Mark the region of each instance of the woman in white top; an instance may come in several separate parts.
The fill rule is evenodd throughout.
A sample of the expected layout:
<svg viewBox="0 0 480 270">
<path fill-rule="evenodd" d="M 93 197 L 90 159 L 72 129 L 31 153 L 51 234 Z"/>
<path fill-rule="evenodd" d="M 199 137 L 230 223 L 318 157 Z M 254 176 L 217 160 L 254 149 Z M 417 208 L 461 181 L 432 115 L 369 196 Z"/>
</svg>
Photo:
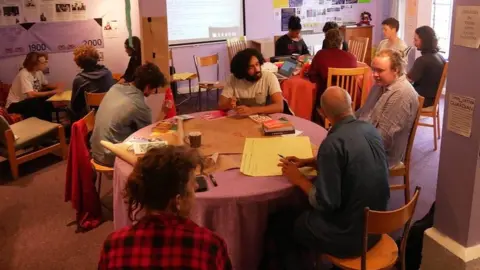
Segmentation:
<svg viewBox="0 0 480 270">
<path fill-rule="evenodd" d="M 404 41 L 398 37 L 399 23 L 398 19 L 392 18 L 386 18 L 382 23 L 382 28 L 385 39 L 381 41 L 377 48 L 378 52 L 384 49 L 391 49 L 400 52 L 403 56 L 406 61 L 406 56 L 405 54 L 408 47 Z"/>
<path fill-rule="evenodd" d="M 26 57 L 23 64 L 23 67 L 19 72 L 14 79 L 7 98 L 6 106 L 8 113 L 14 113 L 21 114 L 23 118 L 36 117 L 48 121 L 52 121 L 52 115 L 53 108 L 52 103 L 45 101 L 51 96 L 57 93 L 63 92 L 62 86 L 49 84 L 42 71 L 47 67 L 48 62 L 48 58 L 46 54 L 34 52 L 30 52 Z"/>
</svg>

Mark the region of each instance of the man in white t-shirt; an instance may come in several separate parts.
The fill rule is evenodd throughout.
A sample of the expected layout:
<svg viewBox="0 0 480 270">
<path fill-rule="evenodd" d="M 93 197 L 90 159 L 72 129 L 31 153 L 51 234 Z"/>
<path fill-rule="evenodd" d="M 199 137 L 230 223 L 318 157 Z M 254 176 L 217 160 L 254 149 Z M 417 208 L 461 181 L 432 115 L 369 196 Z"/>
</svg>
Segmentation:
<svg viewBox="0 0 480 270">
<path fill-rule="evenodd" d="M 52 119 L 51 115 L 53 108 L 52 103 L 45 101 L 51 96 L 64 90 L 60 85 L 50 85 L 42 72 L 47 66 L 48 62 L 46 54 L 32 52 L 27 55 L 23 64 L 24 68 L 21 69 L 14 79 L 7 98 L 6 107 L 9 113 L 14 113 L 21 114 L 24 118 L 37 117 L 44 120 L 51 121 Z M 52 89 L 54 90 L 41 91 L 45 89 Z"/>
<path fill-rule="evenodd" d="M 399 23 L 398 19 L 392 18 L 386 18 L 382 23 L 382 28 L 385 39 L 380 42 L 377 48 L 377 52 L 386 49 L 391 49 L 400 52 L 406 61 L 407 56 L 406 54 L 408 46 L 403 40 L 398 37 Z"/>
<path fill-rule="evenodd" d="M 284 109 L 282 92 L 277 78 L 272 72 L 261 72 L 261 66 L 265 61 L 261 53 L 254 49 L 249 48 L 239 52 L 234 56 L 231 62 L 231 74 L 221 95 L 219 101 L 219 109 L 224 110 L 229 110 L 233 109 L 240 115 L 246 116 L 256 114 L 261 114 L 282 113 Z"/>
</svg>

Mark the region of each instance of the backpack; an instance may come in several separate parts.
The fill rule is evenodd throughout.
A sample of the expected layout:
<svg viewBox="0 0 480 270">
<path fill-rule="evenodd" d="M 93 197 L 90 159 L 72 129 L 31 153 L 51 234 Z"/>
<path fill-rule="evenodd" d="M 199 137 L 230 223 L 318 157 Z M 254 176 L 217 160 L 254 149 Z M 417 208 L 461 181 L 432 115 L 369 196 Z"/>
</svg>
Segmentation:
<svg viewBox="0 0 480 270">
<path fill-rule="evenodd" d="M 428 213 L 421 219 L 415 222 L 411 227 L 408 237 L 406 245 L 405 254 L 405 270 L 418 270 L 420 267 L 422 258 L 423 240 L 425 231 L 433 226 L 435 207 L 435 201 L 431 207 Z M 397 244 L 400 249 L 400 239 Z"/>
</svg>

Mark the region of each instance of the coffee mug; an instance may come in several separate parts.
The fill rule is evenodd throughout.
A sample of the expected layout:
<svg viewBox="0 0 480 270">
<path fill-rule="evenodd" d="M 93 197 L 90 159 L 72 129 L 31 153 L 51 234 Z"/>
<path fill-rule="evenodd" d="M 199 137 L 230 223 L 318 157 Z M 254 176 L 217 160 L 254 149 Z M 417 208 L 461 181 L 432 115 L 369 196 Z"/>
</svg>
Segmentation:
<svg viewBox="0 0 480 270">
<path fill-rule="evenodd" d="M 187 142 L 190 146 L 190 147 L 195 148 L 199 148 L 201 145 L 201 132 L 195 131 L 188 133 L 188 137 L 186 138 L 185 138 Z"/>
</svg>

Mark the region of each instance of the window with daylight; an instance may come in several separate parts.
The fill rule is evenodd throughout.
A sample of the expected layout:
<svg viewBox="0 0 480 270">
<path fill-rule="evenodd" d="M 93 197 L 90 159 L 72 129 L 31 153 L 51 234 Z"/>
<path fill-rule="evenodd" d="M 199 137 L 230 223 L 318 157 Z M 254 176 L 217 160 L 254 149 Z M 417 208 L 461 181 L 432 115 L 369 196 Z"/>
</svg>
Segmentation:
<svg viewBox="0 0 480 270">
<path fill-rule="evenodd" d="M 450 47 L 450 41 L 452 18 L 453 0 L 433 0 L 432 13 L 432 20 L 431 24 L 436 33 L 439 43 L 440 50 L 443 56 L 448 60 L 448 56 Z"/>
</svg>

